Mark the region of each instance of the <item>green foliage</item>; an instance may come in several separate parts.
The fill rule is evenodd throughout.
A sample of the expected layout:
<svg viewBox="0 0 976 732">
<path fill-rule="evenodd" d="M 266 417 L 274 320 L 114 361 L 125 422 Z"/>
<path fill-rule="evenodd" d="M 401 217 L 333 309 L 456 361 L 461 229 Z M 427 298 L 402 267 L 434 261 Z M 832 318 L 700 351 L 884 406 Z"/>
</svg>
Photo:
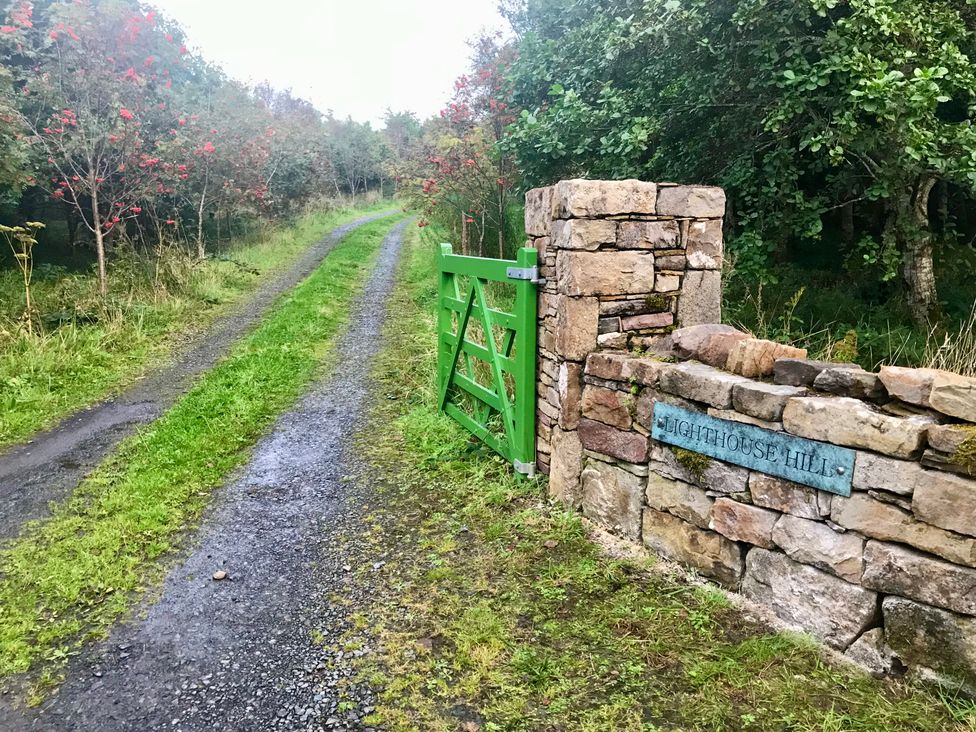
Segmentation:
<svg viewBox="0 0 976 732">
<path fill-rule="evenodd" d="M 882 280 L 891 279 L 900 261 L 909 265 L 932 257 L 926 237 L 929 192 L 935 181 L 949 181 L 970 195 L 976 183 L 976 136 L 972 124 L 976 31 L 972 6 L 965 0 L 791 0 L 787 2 L 712 0 L 582 0 L 573 3 L 530 0 L 510 14 L 522 34 L 513 73 L 514 101 L 523 111 L 503 143 L 515 156 L 529 186 L 577 176 L 716 183 L 731 193 L 732 250 L 739 271 L 758 281 L 775 282 L 777 274 L 770 257 L 785 255 L 794 242 L 815 242 L 837 260 L 858 260 Z M 863 236 L 858 247 L 821 234 L 837 210 L 855 206 Z M 920 309 L 933 309 L 934 284 L 905 275 Z"/>
</svg>

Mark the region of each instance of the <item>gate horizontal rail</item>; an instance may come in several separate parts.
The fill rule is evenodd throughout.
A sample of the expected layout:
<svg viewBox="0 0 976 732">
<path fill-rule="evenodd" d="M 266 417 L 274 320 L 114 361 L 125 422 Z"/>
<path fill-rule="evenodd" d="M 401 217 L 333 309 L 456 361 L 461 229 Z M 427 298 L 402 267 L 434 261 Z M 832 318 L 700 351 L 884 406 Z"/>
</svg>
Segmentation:
<svg viewBox="0 0 976 732">
<path fill-rule="evenodd" d="M 475 436 L 512 463 L 518 473 L 532 476 L 535 472 L 535 425 L 537 321 L 538 252 L 525 246 L 518 251 L 516 260 L 503 260 L 455 255 L 450 244 L 442 244 L 439 259 L 438 334 L 438 373 L 439 407 Z M 514 300 L 510 311 L 488 303 L 493 283 L 502 283 L 514 287 Z"/>
</svg>

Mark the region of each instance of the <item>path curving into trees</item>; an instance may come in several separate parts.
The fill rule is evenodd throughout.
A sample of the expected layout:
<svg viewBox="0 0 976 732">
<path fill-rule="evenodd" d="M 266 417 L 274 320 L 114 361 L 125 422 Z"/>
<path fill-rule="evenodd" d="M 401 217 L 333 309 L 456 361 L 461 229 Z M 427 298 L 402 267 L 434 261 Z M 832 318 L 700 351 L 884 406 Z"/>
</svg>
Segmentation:
<svg viewBox="0 0 976 732">
<path fill-rule="evenodd" d="M 59 425 L 36 436 L 31 442 L 0 452 L 0 500 L 6 509 L 0 514 L 0 541 L 16 537 L 24 523 L 47 515 L 49 504 L 70 494 L 83 478 L 109 454 L 121 440 L 160 416 L 189 388 L 195 378 L 209 369 L 265 315 L 279 296 L 293 288 L 313 272 L 339 241 L 356 228 L 394 213 L 390 211 L 364 217 L 337 228 L 307 251 L 284 273 L 261 286 L 245 304 L 222 318 L 195 339 L 173 363 L 153 373 L 122 394 L 67 418 Z"/>
</svg>

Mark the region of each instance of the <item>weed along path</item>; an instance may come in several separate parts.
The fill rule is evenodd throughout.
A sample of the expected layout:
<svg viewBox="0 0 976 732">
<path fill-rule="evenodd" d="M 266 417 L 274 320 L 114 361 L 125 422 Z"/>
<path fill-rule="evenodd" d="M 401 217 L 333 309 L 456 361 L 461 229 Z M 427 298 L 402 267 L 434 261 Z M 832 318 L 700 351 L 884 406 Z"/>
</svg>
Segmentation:
<svg viewBox="0 0 976 732">
<path fill-rule="evenodd" d="M 159 417 L 185 392 L 195 377 L 211 368 L 246 333 L 258 323 L 281 294 L 292 289 L 315 269 L 343 237 L 367 223 L 389 216 L 391 211 L 364 217 L 339 227 L 311 248 L 283 274 L 260 287 L 248 301 L 198 337 L 190 348 L 172 364 L 153 373 L 123 394 L 70 417 L 57 427 L 35 437 L 31 442 L 0 453 L 0 500 L 5 508 L 0 514 L 0 541 L 14 537 L 25 522 L 45 516 L 50 502 L 61 499 L 77 486 L 84 476 L 104 459 L 123 438 L 133 433 L 136 428 Z"/>
<path fill-rule="evenodd" d="M 86 649 L 67 666 L 65 682 L 34 710 L 0 700 L 0 730 L 286 730 L 362 728 L 340 699 L 340 676 L 320 633 L 340 633 L 329 594 L 354 578 L 335 546 L 352 511 L 347 506 L 352 441 L 363 424 L 374 358 L 380 348 L 406 222 L 400 222 L 385 236 L 362 292 L 349 308 L 346 327 L 329 358 L 331 375 L 321 379 L 292 407 L 276 419 L 247 462 L 221 492 L 203 522 L 191 553 L 168 573 L 157 598 L 140 619 L 116 627 L 106 640 Z M 354 707 L 368 706 L 368 699 L 360 697 Z"/>
</svg>

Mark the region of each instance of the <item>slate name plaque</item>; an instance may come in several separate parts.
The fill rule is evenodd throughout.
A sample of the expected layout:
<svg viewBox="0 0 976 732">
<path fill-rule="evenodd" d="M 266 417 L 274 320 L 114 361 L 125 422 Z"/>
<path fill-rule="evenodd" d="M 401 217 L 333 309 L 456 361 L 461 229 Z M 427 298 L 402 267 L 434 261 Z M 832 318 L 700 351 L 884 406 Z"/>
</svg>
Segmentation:
<svg viewBox="0 0 976 732">
<path fill-rule="evenodd" d="M 652 437 L 656 440 L 754 470 L 845 497 L 850 496 L 855 457 L 853 450 L 769 430 L 755 426 L 717 418 L 658 402 L 654 408 Z"/>
</svg>

